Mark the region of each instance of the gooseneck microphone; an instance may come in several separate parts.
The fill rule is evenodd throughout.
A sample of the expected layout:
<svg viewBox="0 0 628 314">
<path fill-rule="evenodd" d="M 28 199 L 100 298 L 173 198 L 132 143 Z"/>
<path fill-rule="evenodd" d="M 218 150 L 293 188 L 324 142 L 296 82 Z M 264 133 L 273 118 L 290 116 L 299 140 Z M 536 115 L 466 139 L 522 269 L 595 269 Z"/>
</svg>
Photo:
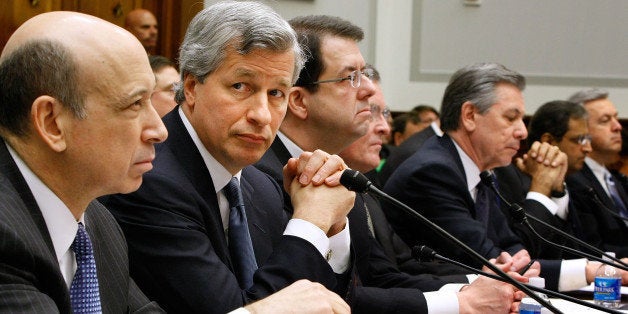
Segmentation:
<svg viewBox="0 0 628 314">
<path fill-rule="evenodd" d="M 589 194 L 596 204 L 601 207 L 611 215 L 616 218 L 626 221 L 628 221 L 628 217 L 623 217 L 617 213 L 612 210 L 602 202 L 599 198 L 597 194 L 592 187 L 587 187 L 587 194 Z"/>
<path fill-rule="evenodd" d="M 532 292 L 528 287 L 510 277 L 500 269 L 488 261 L 482 256 L 452 235 L 437 225 L 432 222 L 422 215 L 398 200 L 390 196 L 373 185 L 372 182 L 361 173 L 351 169 L 345 169 L 340 179 L 340 183 L 348 189 L 360 193 L 364 193 L 371 192 L 393 204 L 398 208 L 402 210 L 407 214 L 415 218 L 444 238 L 453 242 L 471 256 L 480 262 L 501 277 L 503 281 L 509 283 L 525 293 L 546 308 L 554 313 L 563 313 L 548 302 Z"/>
<path fill-rule="evenodd" d="M 497 195 L 509 208 L 510 212 L 513 217 L 515 222 L 523 224 L 528 229 L 538 238 L 545 243 L 546 243 L 563 251 L 569 252 L 575 255 L 583 257 L 616 267 L 628 271 L 628 265 L 619 259 L 611 256 L 597 248 L 533 216 L 526 213 L 524 209 L 517 203 L 511 203 L 507 200 L 505 198 L 496 187 L 494 177 L 491 171 L 484 171 L 480 173 L 481 182 L 490 187 Z M 529 222 L 527 218 L 531 219 L 543 225 L 571 241 L 576 243 L 588 249 L 612 260 L 615 263 L 611 263 L 599 257 L 556 243 L 545 238 L 536 231 Z"/>
<path fill-rule="evenodd" d="M 420 246 L 416 245 L 412 250 L 412 256 L 416 259 L 422 262 L 429 262 L 434 260 L 438 260 L 459 266 L 473 273 L 488 277 L 496 280 L 503 281 L 503 278 L 493 274 L 485 272 L 462 263 L 448 258 L 438 254 L 432 249 L 424 245 Z M 523 285 L 535 291 L 544 293 L 548 295 L 585 306 L 591 308 L 610 313 L 622 313 L 622 312 L 582 300 L 550 290 L 529 285 Z"/>
</svg>

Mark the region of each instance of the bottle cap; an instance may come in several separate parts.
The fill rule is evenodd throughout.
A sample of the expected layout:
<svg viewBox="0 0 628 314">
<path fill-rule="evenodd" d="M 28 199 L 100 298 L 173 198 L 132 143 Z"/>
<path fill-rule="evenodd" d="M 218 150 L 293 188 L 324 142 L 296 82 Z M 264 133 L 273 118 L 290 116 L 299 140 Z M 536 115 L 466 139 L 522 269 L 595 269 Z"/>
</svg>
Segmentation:
<svg viewBox="0 0 628 314">
<path fill-rule="evenodd" d="M 544 278 L 540 277 L 530 277 L 529 280 L 529 285 L 539 288 L 545 288 L 545 282 Z"/>
</svg>

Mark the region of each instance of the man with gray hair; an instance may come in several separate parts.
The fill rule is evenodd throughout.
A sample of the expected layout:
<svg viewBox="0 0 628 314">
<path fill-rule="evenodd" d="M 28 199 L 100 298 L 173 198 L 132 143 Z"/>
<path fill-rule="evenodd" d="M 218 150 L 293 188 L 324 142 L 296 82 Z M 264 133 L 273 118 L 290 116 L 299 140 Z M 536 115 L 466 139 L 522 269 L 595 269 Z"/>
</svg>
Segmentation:
<svg viewBox="0 0 628 314">
<path fill-rule="evenodd" d="M 496 63 L 478 63 L 460 69 L 452 77 L 444 95 L 441 110 L 441 126 L 446 135 L 442 137 L 432 137 L 411 157 L 403 163 L 391 177 L 384 188 L 387 193 L 404 203 L 408 204 L 486 258 L 496 258 L 500 261 L 513 261 L 513 271 L 518 271 L 531 260 L 530 254 L 510 225 L 509 219 L 502 211 L 496 194 L 480 181 L 480 173 L 494 168 L 508 166 L 520 147 L 520 142 L 528 136 L 523 119 L 525 111 L 522 91 L 525 86 L 525 77 Z M 571 290 L 585 286 L 593 281 L 599 263 L 581 260 L 544 260 L 541 265 L 535 263 L 534 267 L 541 267 L 541 274 L 550 289 Z M 460 248 L 450 245 L 434 234 L 417 227 L 416 222 L 384 205 L 385 211 L 398 234 L 408 243 L 425 243 L 445 255 L 475 266 L 481 265 L 478 261 L 471 259 Z M 535 142 L 528 153 L 516 163 L 520 169 L 530 172 L 539 171 L 555 173 L 557 179 L 566 166 L 566 156 L 557 147 L 544 143 Z M 538 207 L 551 202 L 546 195 L 535 195 L 533 200 Z M 550 180 L 543 186 L 547 193 L 563 183 Z M 521 201 L 517 195 L 526 193 L 513 193 L 517 198 L 511 201 Z M 628 279 L 628 274 L 623 272 L 624 282 Z"/>
<path fill-rule="evenodd" d="M 587 222 L 583 227 L 583 236 L 585 241 L 606 251 L 616 252 L 617 257 L 628 257 L 628 227 L 623 219 L 628 219 L 628 197 L 618 178 L 609 171 L 608 166 L 615 162 L 621 149 L 622 143 L 621 131 L 622 127 L 618 119 L 618 113 L 614 105 L 608 98 L 608 92 L 598 89 L 588 89 L 577 92 L 568 99 L 584 106 L 588 113 L 588 126 L 591 137 L 592 151 L 585 159 L 583 168 L 578 172 L 568 177 L 567 182 L 570 189 L 572 201 L 578 210 L 582 220 Z"/>
<path fill-rule="evenodd" d="M 190 23 L 180 50 L 180 69 L 182 84 L 175 90 L 178 107 L 162 118 L 169 133 L 169 139 L 157 147 L 154 169 L 146 174 L 140 190 L 128 195 L 115 195 L 104 200 L 122 227 L 129 244 L 132 274 L 146 294 L 155 299 L 170 313 L 223 313 L 268 295 L 300 279 L 318 282 L 330 289 L 336 286 L 337 278 L 334 272 L 343 273 L 348 260 L 350 238 L 344 222 L 356 195 L 338 184 L 341 171 L 346 167 L 340 158 L 323 152 L 305 153 L 289 161 L 284 171 L 286 186 L 295 207 L 290 220 L 284 209 L 282 188 L 270 177 L 250 165 L 258 160 L 270 146 L 286 112 L 288 95 L 303 64 L 303 55 L 294 31 L 279 15 L 267 6 L 256 2 L 220 2 L 201 11 Z M 320 301 L 329 304 L 333 311 L 347 310 L 346 304 L 332 292 Z"/>
</svg>

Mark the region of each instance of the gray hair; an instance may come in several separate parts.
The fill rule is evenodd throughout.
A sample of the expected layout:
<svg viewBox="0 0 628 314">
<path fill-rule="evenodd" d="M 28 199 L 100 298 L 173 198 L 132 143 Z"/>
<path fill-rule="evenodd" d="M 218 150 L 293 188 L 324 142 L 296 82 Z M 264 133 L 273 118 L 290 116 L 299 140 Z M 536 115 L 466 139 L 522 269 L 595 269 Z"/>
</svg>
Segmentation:
<svg viewBox="0 0 628 314">
<path fill-rule="evenodd" d="M 86 117 L 84 105 L 84 93 L 79 75 L 79 68 L 75 58 L 70 50 L 60 42 L 47 39 L 39 39 L 30 41 L 19 47 L 4 57 L 0 64 L 0 117 L 0 128 L 18 136 L 27 136 L 29 128 L 29 121 L 28 117 L 32 104 L 36 98 L 45 95 L 53 97 L 70 110 L 76 118 L 82 119 Z"/>
<path fill-rule="evenodd" d="M 570 97 L 569 97 L 568 101 L 582 105 L 588 102 L 601 99 L 606 99 L 609 94 L 607 91 L 601 89 L 595 88 L 591 88 L 583 90 L 577 92 Z"/>
<path fill-rule="evenodd" d="M 497 63 L 476 63 L 463 68 L 454 73 L 445 91 L 441 107 L 441 127 L 443 131 L 449 131 L 456 130 L 459 126 L 462 105 L 468 101 L 478 108 L 479 112 L 483 115 L 496 102 L 495 87 L 500 83 L 505 83 L 512 84 L 522 92 L 525 87 L 525 80 L 524 76 Z"/>
<path fill-rule="evenodd" d="M 265 49 L 280 52 L 293 50 L 295 55 L 295 64 L 292 85 L 296 82 L 304 63 L 305 57 L 297 41 L 296 34 L 289 24 L 278 14 L 268 6 L 257 2 L 238 2 L 229 1 L 218 3 L 207 8 L 198 13 L 190 23 L 183 42 L 180 48 L 179 58 L 181 82 L 190 74 L 203 83 L 206 77 L 218 68 L 226 57 L 225 53 L 228 47 L 232 46 L 242 55 L 249 53 L 254 49 Z M 185 99 L 182 83 L 175 86 L 175 99 L 180 105 Z"/>
</svg>

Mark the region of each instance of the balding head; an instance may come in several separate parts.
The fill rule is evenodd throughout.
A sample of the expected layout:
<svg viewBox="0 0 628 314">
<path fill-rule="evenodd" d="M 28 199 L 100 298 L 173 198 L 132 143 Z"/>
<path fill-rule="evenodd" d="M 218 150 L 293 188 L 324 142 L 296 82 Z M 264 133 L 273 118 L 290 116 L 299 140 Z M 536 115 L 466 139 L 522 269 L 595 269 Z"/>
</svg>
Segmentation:
<svg viewBox="0 0 628 314">
<path fill-rule="evenodd" d="M 122 28 L 95 17 L 75 12 L 49 12 L 34 17 L 19 27 L 9 40 L 0 58 L 0 133 L 7 143 L 28 166 L 67 206 L 78 219 L 92 199 L 107 194 L 132 192 L 140 186 L 142 174 L 150 169 L 150 162 L 155 157 L 153 144 L 164 140 L 167 133 L 157 113 L 150 103 L 150 95 L 155 85 L 155 77 L 150 67 L 144 48 L 134 36 Z"/>
<path fill-rule="evenodd" d="M 124 29 L 96 17 L 76 12 L 55 11 L 33 17 L 18 28 L 10 38 L 0 56 L 0 83 L 4 89 L 0 102 L 3 112 L 0 116 L 0 128 L 16 135 L 25 135 L 28 130 L 27 117 L 32 103 L 39 96 L 46 95 L 57 99 L 71 110 L 75 116 L 81 118 L 85 116 L 84 108 L 84 96 L 94 89 L 102 89 L 100 85 L 106 85 L 104 78 L 117 75 L 122 61 L 134 60 L 150 69 L 142 47 L 135 37 Z M 107 34 L 107 36 L 94 36 L 94 34 Z"/>
<path fill-rule="evenodd" d="M 135 9 L 128 13 L 125 19 L 125 28 L 138 38 L 147 52 L 153 51 L 157 44 L 158 34 L 157 21 L 154 15 L 149 11 L 145 9 Z"/>
</svg>

